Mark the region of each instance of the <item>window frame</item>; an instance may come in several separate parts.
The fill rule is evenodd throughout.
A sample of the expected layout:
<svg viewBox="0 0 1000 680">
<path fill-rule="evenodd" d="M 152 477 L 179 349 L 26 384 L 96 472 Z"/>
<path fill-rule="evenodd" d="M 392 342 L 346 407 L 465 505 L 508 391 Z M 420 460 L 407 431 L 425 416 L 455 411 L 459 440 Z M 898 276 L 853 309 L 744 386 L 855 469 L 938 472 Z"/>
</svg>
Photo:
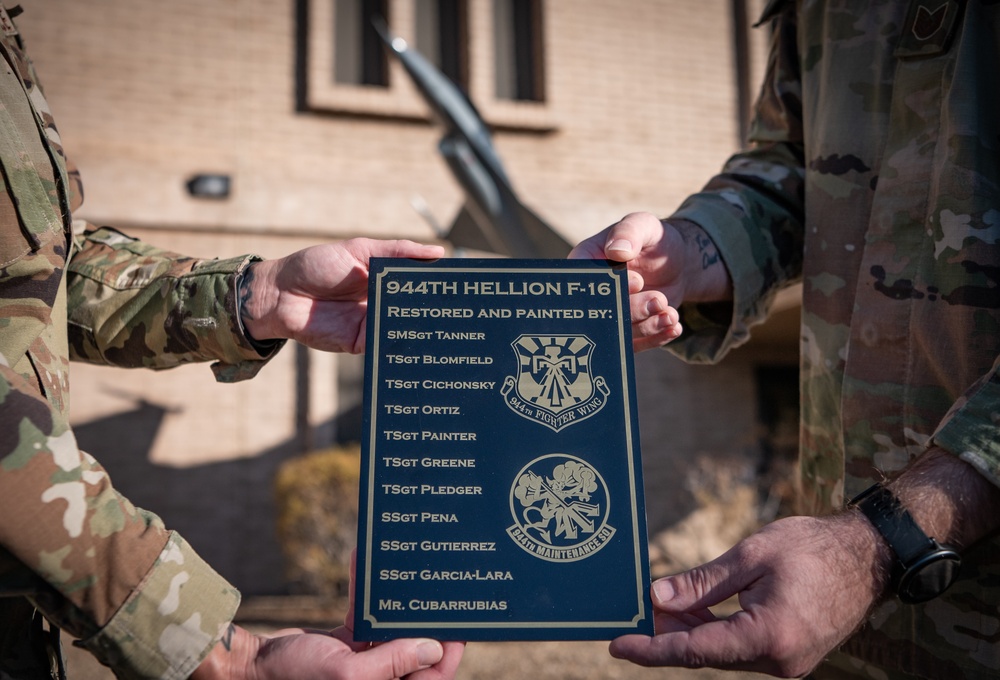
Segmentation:
<svg viewBox="0 0 1000 680">
<path fill-rule="evenodd" d="M 334 0 L 300 0 L 305 6 L 298 18 L 306 26 L 299 26 L 300 39 L 306 42 L 299 50 L 304 61 L 299 81 L 299 109 L 313 113 L 424 121 L 431 121 L 430 111 L 398 60 L 388 59 L 388 87 L 336 83 L 333 74 Z M 497 129 L 548 132 L 558 129 L 557 107 L 550 81 L 551 2 L 540 1 L 540 55 L 542 62 L 537 68 L 542 78 L 539 88 L 544 95 L 544 101 L 499 99 L 496 93 L 493 27 L 493 0 L 467 0 L 467 60 L 468 90 L 470 98 L 487 123 Z M 416 0 L 387 0 L 389 29 L 412 46 L 416 43 Z"/>
</svg>

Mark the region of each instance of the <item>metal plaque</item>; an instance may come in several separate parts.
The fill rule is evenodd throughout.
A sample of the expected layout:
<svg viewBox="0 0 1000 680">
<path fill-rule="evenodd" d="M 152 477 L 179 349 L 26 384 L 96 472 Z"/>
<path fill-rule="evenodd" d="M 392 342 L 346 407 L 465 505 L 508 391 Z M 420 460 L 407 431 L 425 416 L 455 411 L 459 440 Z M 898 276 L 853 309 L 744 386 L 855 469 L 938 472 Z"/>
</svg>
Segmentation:
<svg viewBox="0 0 1000 680">
<path fill-rule="evenodd" d="M 627 280 L 625 266 L 590 260 L 445 259 L 431 262 L 375 258 L 370 267 L 355 617 L 355 639 L 372 641 L 417 636 L 456 640 L 586 640 L 653 631 Z"/>
</svg>

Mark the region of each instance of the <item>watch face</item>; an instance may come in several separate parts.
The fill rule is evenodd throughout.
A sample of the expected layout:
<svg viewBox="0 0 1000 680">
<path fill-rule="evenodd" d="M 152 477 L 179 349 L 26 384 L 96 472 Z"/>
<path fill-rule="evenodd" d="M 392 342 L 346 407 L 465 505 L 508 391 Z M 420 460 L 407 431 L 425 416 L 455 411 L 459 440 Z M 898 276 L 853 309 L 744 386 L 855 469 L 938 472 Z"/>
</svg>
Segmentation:
<svg viewBox="0 0 1000 680">
<path fill-rule="evenodd" d="M 898 595 L 901 601 L 910 604 L 925 602 L 943 593 L 957 578 L 961 562 L 957 553 L 947 549 L 940 549 L 923 557 L 914 564 L 906 569 L 900 579 L 898 587 Z"/>
</svg>

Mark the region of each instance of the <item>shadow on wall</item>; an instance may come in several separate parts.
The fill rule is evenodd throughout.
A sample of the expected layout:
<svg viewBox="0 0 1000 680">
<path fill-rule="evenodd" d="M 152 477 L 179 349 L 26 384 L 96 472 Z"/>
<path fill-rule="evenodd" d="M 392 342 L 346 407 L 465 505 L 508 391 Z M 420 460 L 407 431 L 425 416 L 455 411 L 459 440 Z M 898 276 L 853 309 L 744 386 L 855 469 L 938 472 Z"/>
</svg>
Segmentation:
<svg viewBox="0 0 1000 680">
<path fill-rule="evenodd" d="M 735 357 L 715 366 L 686 365 L 666 352 L 644 352 L 635 357 L 645 494 L 649 532 L 657 561 L 665 571 L 684 567 L 693 561 L 709 559 L 754 528 L 761 500 L 758 496 L 762 464 L 761 427 L 758 417 L 760 375 L 755 362 Z M 247 595 L 281 595 L 293 588 L 277 533 L 278 510 L 275 500 L 275 477 L 284 462 L 302 457 L 301 436 L 247 458 L 184 468 L 165 467 L 149 460 L 151 448 L 168 409 L 149 401 L 136 398 L 131 409 L 79 425 L 74 428 L 81 448 L 90 452 L 105 466 L 118 489 L 135 504 L 160 515 L 167 526 L 180 532 L 209 563 Z M 360 441 L 361 408 L 351 407 L 315 429 L 337 434 L 326 445 Z M 353 356 L 356 366 L 346 359 L 338 364 L 338 391 L 342 403 L 360 404 L 363 361 Z"/>
<path fill-rule="evenodd" d="M 105 467 L 117 489 L 134 504 L 159 515 L 168 528 L 178 531 L 210 565 L 247 595 L 285 594 L 284 561 L 276 536 L 273 479 L 280 464 L 299 453 L 297 442 L 283 443 L 249 458 L 182 468 L 163 466 L 150 461 L 150 451 L 168 409 L 139 398 L 132 409 L 74 426 L 79 448 L 90 453 Z"/>
</svg>

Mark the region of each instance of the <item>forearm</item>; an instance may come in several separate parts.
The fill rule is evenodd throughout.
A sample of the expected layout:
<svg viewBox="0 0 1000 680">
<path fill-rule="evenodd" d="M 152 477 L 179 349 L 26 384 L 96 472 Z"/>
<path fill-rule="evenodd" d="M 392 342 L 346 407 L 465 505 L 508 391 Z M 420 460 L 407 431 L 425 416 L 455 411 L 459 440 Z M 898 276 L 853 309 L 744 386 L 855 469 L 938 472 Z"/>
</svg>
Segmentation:
<svg viewBox="0 0 1000 680">
<path fill-rule="evenodd" d="M 127 367 L 168 368 L 183 363 L 216 360 L 226 367 L 250 367 L 235 379 L 251 376 L 263 357 L 246 336 L 237 316 L 236 280 L 239 273 L 250 261 L 249 256 L 226 260 L 198 260 L 149 246 L 107 228 L 77 238 L 78 252 L 69 264 L 67 274 L 71 359 Z"/>
<path fill-rule="evenodd" d="M 1000 358 L 996 358 L 989 372 L 985 373 L 961 395 L 941 421 L 933 435 L 929 449 L 888 485 L 925 533 L 939 542 L 961 551 L 1000 528 L 1000 447 L 995 413 L 1000 406 Z"/>
<path fill-rule="evenodd" d="M 1000 489 L 971 466 L 956 456 L 938 447 L 932 447 L 902 474 L 888 485 L 928 536 L 961 550 L 1000 528 Z"/>
<path fill-rule="evenodd" d="M 707 278 L 708 284 L 693 289 L 679 309 L 685 333 L 668 346 L 669 350 L 690 362 L 716 362 L 750 337 L 750 328 L 766 319 L 773 300 L 780 290 L 796 282 L 801 275 L 803 233 L 801 195 L 803 176 L 793 144 L 775 144 L 733 157 L 721 174 L 714 178 L 703 191 L 689 198 L 666 222 L 676 224 L 686 222 L 696 225 L 705 236 L 690 236 L 687 251 L 696 259 L 690 266 L 707 265 L 709 272 L 716 267 L 726 275 Z M 707 243 L 709 239 L 713 245 L 699 252 L 699 244 Z"/>
<path fill-rule="evenodd" d="M 72 432 L 62 414 L 41 397 L 23 377 L 3 366 L 0 370 L 0 446 L 0 542 L 12 556 L 42 579 L 68 603 L 57 607 L 78 609 L 73 635 L 90 636 L 109 621 L 154 562 L 169 537 L 157 517 L 137 510 L 116 493 L 102 467 L 91 457 L 78 449 Z"/>
<path fill-rule="evenodd" d="M 800 146 L 793 143 L 767 143 L 731 157 L 718 175 L 712 178 L 700 192 L 689 197 L 673 215 L 671 221 L 682 220 L 698 225 L 718 249 L 716 254 L 723 262 L 739 294 L 757 299 L 765 298 L 777 288 L 801 276 L 804 233 L 804 206 L 803 201 L 805 178 Z"/>
<path fill-rule="evenodd" d="M 194 553 L 181 537 L 167 531 L 158 517 L 135 507 L 115 490 L 106 472 L 93 458 L 78 449 L 68 424 L 20 375 L 0 365 L 0 461 L 0 545 L 4 550 L 5 576 L 33 574 L 32 586 L 23 592 L 52 621 L 71 634 L 122 678 L 185 676 L 198 663 L 237 608 L 240 595 Z"/>
<path fill-rule="evenodd" d="M 902 473 L 885 485 L 924 533 L 940 544 L 960 552 L 1000 528 L 1000 489 L 963 460 L 939 447 L 931 447 Z M 861 578 L 870 584 L 873 605 L 890 594 L 887 590 L 895 569 L 899 567 L 896 556 L 886 539 L 860 509 L 854 507 L 830 520 L 847 522 L 837 537 L 849 543 L 859 565 L 866 565 Z"/>
</svg>

